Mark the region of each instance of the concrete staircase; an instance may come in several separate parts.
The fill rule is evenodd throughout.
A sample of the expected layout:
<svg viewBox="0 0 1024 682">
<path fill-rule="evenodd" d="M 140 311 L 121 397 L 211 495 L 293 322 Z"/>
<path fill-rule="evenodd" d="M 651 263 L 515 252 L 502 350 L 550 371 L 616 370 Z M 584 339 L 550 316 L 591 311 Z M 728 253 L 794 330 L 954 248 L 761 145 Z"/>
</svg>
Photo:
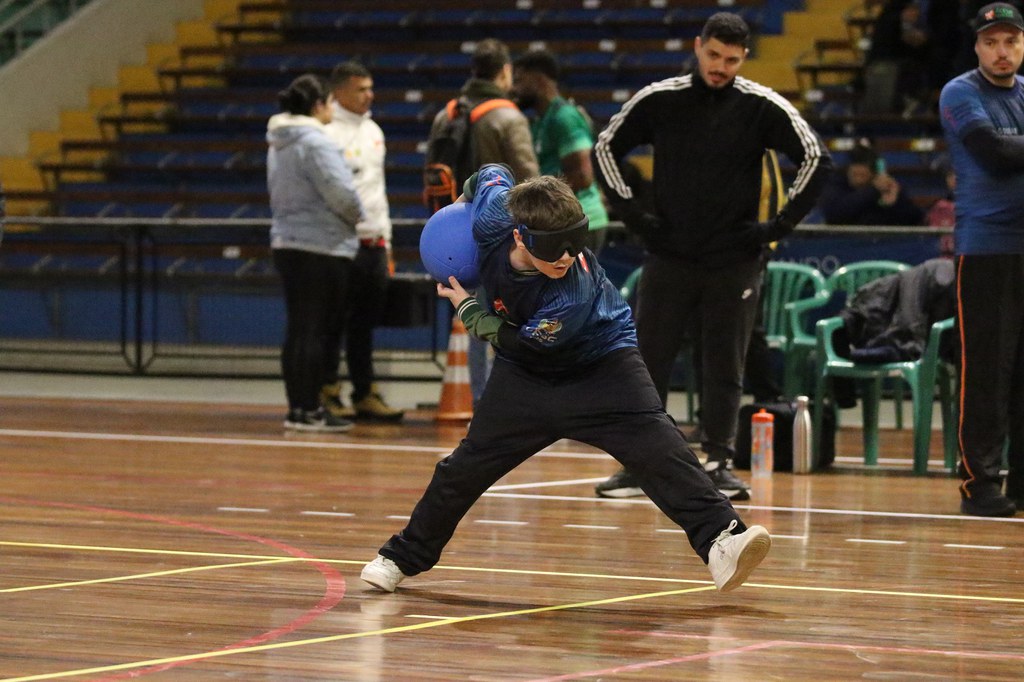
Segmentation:
<svg viewBox="0 0 1024 682">
<path fill-rule="evenodd" d="M 5 192 L 13 195 L 7 202 L 7 215 L 38 215 L 46 212 L 49 207 L 46 201 L 32 197 L 33 193 L 46 190 L 43 178 L 36 165 L 38 161 L 59 156 L 61 142 L 65 140 L 97 140 L 103 138 L 97 119 L 102 113 L 119 110 L 121 93 L 159 90 L 158 68 L 178 62 L 181 48 L 187 46 L 217 45 L 216 23 L 236 15 L 241 0 L 204 0 L 202 17 L 195 20 L 177 22 L 173 42 L 147 45 L 145 62 L 120 66 L 117 76 L 117 85 L 113 87 L 89 87 L 87 107 L 60 111 L 58 128 L 50 130 L 34 130 L 29 133 L 28 152 L 19 156 L 0 156 L 0 176 Z M 67 172 L 63 177 L 68 180 L 94 181 L 102 179 L 102 172 L 96 171 Z M 98 163 L 103 159 L 98 152 L 94 160 Z"/>
<path fill-rule="evenodd" d="M 790 97 L 799 94 L 799 84 L 794 66 L 800 56 L 813 49 L 816 40 L 825 39 L 845 40 L 848 36 L 845 16 L 853 8 L 863 5 L 863 0 L 806 0 L 805 10 L 786 12 L 784 19 L 784 29 L 782 35 L 763 36 L 757 42 L 757 57 L 748 61 L 743 67 L 741 74 L 746 77 L 772 88 Z"/>
</svg>

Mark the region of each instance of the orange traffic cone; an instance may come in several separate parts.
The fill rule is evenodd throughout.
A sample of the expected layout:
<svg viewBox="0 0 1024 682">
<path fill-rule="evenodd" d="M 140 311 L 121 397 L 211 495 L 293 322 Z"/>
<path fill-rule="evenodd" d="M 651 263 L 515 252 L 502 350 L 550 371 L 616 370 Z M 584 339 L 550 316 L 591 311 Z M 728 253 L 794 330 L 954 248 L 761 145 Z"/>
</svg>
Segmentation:
<svg viewBox="0 0 1024 682">
<path fill-rule="evenodd" d="M 453 318 L 441 393 L 436 419 L 440 421 L 453 421 L 468 420 L 472 418 L 472 393 L 469 381 L 468 354 L 469 337 L 465 328 L 459 317 L 456 314 Z"/>
</svg>

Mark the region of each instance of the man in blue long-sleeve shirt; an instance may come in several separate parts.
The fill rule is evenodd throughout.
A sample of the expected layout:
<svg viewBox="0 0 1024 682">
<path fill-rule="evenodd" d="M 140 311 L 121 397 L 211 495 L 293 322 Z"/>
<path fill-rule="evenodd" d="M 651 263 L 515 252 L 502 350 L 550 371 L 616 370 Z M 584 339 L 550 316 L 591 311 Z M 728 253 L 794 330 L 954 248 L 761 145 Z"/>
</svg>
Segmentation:
<svg viewBox="0 0 1024 682">
<path fill-rule="evenodd" d="M 1008 3 L 992 3 L 981 8 L 975 19 L 977 68 L 952 80 L 943 89 L 939 100 L 942 122 L 957 179 L 955 245 L 957 264 L 958 329 L 961 343 L 961 409 L 959 426 L 961 511 L 966 514 L 982 516 L 1011 516 L 1024 502 L 1024 79 L 1016 73 L 1024 60 L 1024 20 L 1018 10 Z M 1006 493 L 1002 490 L 1001 462 L 1007 439 L 1009 468 Z"/>
</svg>

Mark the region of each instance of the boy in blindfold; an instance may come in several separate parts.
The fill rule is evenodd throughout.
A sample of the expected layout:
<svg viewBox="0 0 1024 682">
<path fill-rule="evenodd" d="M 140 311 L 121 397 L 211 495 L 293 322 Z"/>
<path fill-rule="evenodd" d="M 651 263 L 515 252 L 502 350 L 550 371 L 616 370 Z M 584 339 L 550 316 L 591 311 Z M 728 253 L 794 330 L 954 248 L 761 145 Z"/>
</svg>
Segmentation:
<svg viewBox="0 0 1024 682">
<path fill-rule="evenodd" d="M 453 278 L 437 287 L 439 295 L 450 300 L 470 333 L 491 342 L 497 352 L 494 367 L 467 434 L 455 451 L 436 465 L 434 475 L 405 528 L 381 547 L 378 557 L 363 568 L 362 580 L 391 593 L 403 579 L 433 568 L 463 516 L 490 486 L 532 455 L 565 437 L 601 448 L 635 473 L 644 491 L 665 514 L 684 529 L 691 546 L 708 565 L 717 588 L 725 592 L 741 585 L 770 549 L 770 534 L 761 526 L 746 527 L 726 497 L 719 492 L 665 410 L 638 350 L 629 309 L 585 244 L 588 220 L 569 185 L 548 175 L 516 185 L 510 169 L 500 165 L 486 165 L 466 182 L 464 199 L 472 202 L 473 231 L 480 253 L 481 284 L 474 298 Z"/>
</svg>

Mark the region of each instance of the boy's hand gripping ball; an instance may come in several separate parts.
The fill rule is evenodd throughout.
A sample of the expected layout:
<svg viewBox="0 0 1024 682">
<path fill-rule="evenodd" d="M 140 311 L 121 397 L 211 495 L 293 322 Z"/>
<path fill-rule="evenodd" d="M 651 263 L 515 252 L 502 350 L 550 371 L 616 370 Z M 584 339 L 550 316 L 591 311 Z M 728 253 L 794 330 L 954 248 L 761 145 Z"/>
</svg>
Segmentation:
<svg viewBox="0 0 1024 682">
<path fill-rule="evenodd" d="M 421 234 L 419 245 L 421 259 L 427 271 L 435 280 L 448 286 L 448 276 L 454 276 L 466 290 L 479 285 L 478 250 L 472 234 L 472 204 L 458 201 L 439 210 L 428 219 Z"/>
</svg>

